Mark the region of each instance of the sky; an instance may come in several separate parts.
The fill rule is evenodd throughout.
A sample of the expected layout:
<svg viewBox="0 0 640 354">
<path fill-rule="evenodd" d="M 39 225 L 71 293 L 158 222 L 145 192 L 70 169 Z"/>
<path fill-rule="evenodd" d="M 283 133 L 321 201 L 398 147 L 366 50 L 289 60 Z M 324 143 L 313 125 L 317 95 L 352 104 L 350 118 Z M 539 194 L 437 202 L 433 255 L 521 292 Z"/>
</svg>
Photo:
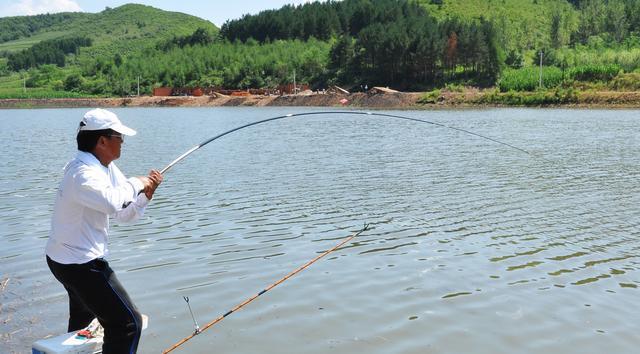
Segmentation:
<svg viewBox="0 0 640 354">
<path fill-rule="evenodd" d="M 287 4 L 301 4 L 312 0 L 207 0 L 203 1 L 159 0 L 131 0 L 127 1 L 109 0 L 105 1 L 87 0 L 0 0 L 0 17 L 32 15 L 48 13 L 67 12 L 74 12 L 78 11 L 96 13 L 102 11 L 107 7 L 113 8 L 128 3 L 137 3 L 152 6 L 163 10 L 180 12 L 192 15 L 208 20 L 219 27 L 227 20 L 236 19 L 247 13 L 255 14 L 263 10 L 279 8 Z"/>
</svg>

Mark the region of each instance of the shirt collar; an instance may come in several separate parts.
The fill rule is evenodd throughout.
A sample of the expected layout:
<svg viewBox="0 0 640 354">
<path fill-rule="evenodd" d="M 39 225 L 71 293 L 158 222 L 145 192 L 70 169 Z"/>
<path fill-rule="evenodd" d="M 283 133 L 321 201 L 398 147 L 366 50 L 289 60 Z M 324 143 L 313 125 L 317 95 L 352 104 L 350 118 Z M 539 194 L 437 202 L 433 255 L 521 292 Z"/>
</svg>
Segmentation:
<svg viewBox="0 0 640 354">
<path fill-rule="evenodd" d="M 90 166 L 98 166 L 105 170 L 106 171 L 108 171 L 108 167 L 106 167 L 100 163 L 100 161 L 91 153 L 82 151 L 78 151 L 76 157 L 77 159 L 86 164 Z"/>
</svg>

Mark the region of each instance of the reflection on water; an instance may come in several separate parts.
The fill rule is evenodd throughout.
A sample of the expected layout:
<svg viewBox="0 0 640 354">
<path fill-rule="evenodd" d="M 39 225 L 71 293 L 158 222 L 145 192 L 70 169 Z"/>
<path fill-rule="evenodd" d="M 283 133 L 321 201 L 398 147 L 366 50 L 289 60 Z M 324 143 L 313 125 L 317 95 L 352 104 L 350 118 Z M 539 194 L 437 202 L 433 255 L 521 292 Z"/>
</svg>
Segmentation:
<svg viewBox="0 0 640 354">
<path fill-rule="evenodd" d="M 198 323 L 207 323 L 370 222 L 372 229 L 183 346 L 183 353 L 223 352 L 320 353 L 328 352 L 417 353 L 539 353 L 635 353 L 640 334 L 638 299 L 639 273 L 638 204 L 638 111 L 498 109 L 494 110 L 394 112 L 476 132 L 529 150 L 534 156 L 460 132 L 426 124 L 363 116 L 321 116 L 283 120 L 239 131 L 200 150 L 170 171 L 143 221 L 112 227 L 110 261 L 141 310 L 151 317 L 139 352 L 157 353 L 193 331 L 192 321 L 181 296 L 188 296 Z M 74 152 L 74 128 L 84 110 L 0 110 L 0 123 L 11 144 L 3 144 L 0 183 L 0 215 L 3 225 L 0 241 L 0 352 L 26 352 L 33 340 L 65 330 L 66 295 L 47 270 L 42 255 L 54 195 L 62 166 Z M 145 174 L 149 168 L 161 168 L 186 149 L 225 130 L 271 116 L 304 111 L 266 108 L 118 109 L 120 117 L 141 133 L 125 142 L 119 166 L 128 174 Z"/>
</svg>

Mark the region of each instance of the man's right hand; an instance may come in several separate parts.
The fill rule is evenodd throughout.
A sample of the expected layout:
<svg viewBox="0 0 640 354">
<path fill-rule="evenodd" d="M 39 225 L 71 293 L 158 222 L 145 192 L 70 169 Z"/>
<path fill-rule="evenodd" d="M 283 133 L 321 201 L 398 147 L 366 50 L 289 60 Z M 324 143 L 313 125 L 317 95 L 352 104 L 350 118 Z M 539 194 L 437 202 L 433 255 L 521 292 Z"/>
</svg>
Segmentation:
<svg viewBox="0 0 640 354">
<path fill-rule="evenodd" d="M 148 199 L 151 200 L 156 189 L 160 184 L 163 180 L 163 176 L 159 171 L 155 170 L 151 170 L 148 177 L 147 178 L 150 182 L 150 187 L 145 189 L 144 191 Z"/>
<path fill-rule="evenodd" d="M 142 182 L 144 187 L 141 192 L 144 192 L 148 199 L 151 200 L 156 189 L 163 180 L 163 175 L 159 171 L 155 170 L 151 170 L 148 176 L 138 176 L 138 179 Z"/>
</svg>

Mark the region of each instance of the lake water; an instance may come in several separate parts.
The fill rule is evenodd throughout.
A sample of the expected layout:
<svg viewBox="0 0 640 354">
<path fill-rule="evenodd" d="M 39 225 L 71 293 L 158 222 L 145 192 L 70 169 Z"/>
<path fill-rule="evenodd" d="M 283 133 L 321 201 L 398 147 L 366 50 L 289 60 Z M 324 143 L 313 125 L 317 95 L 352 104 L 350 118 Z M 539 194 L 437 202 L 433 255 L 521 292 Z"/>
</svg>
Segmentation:
<svg viewBox="0 0 640 354">
<path fill-rule="evenodd" d="M 384 112 L 423 119 L 477 133 L 526 149 L 531 155 L 472 135 L 434 125 L 369 116 L 332 115 L 285 119 L 241 130 L 202 148 L 169 171 L 142 221 L 112 227 L 109 261 L 141 311 L 151 318 L 138 350 L 142 353 L 157 353 L 193 332 L 193 324 L 183 296 L 188 296 L 199 325 L 204 325 L 370 222 L 371 229 L 177 349 L 178 353 L 515 353 L 637 353 L 640 342 L 640 182 L 640 110 L 489 109 L 485 110 L 409 111 Z M 27 353 L 34 340 L 65 331 L 67 314 L 67 295 L 47 269 L 43 254 L 54 197 L 64 164 L 75 154 L 75 128 L 85 109 L 43 109 L 35 110 L 0 110 L 3 143 L 0 148 L 0 353 Z M 227 129 L 269 117 L 315 110 L 306 108 L 115 108 L 123 121 L 140 134 L 125 140 L 119 166 L 127 175 L 139 175 L 164 166 L 192 146 Z"/>
</svg>

